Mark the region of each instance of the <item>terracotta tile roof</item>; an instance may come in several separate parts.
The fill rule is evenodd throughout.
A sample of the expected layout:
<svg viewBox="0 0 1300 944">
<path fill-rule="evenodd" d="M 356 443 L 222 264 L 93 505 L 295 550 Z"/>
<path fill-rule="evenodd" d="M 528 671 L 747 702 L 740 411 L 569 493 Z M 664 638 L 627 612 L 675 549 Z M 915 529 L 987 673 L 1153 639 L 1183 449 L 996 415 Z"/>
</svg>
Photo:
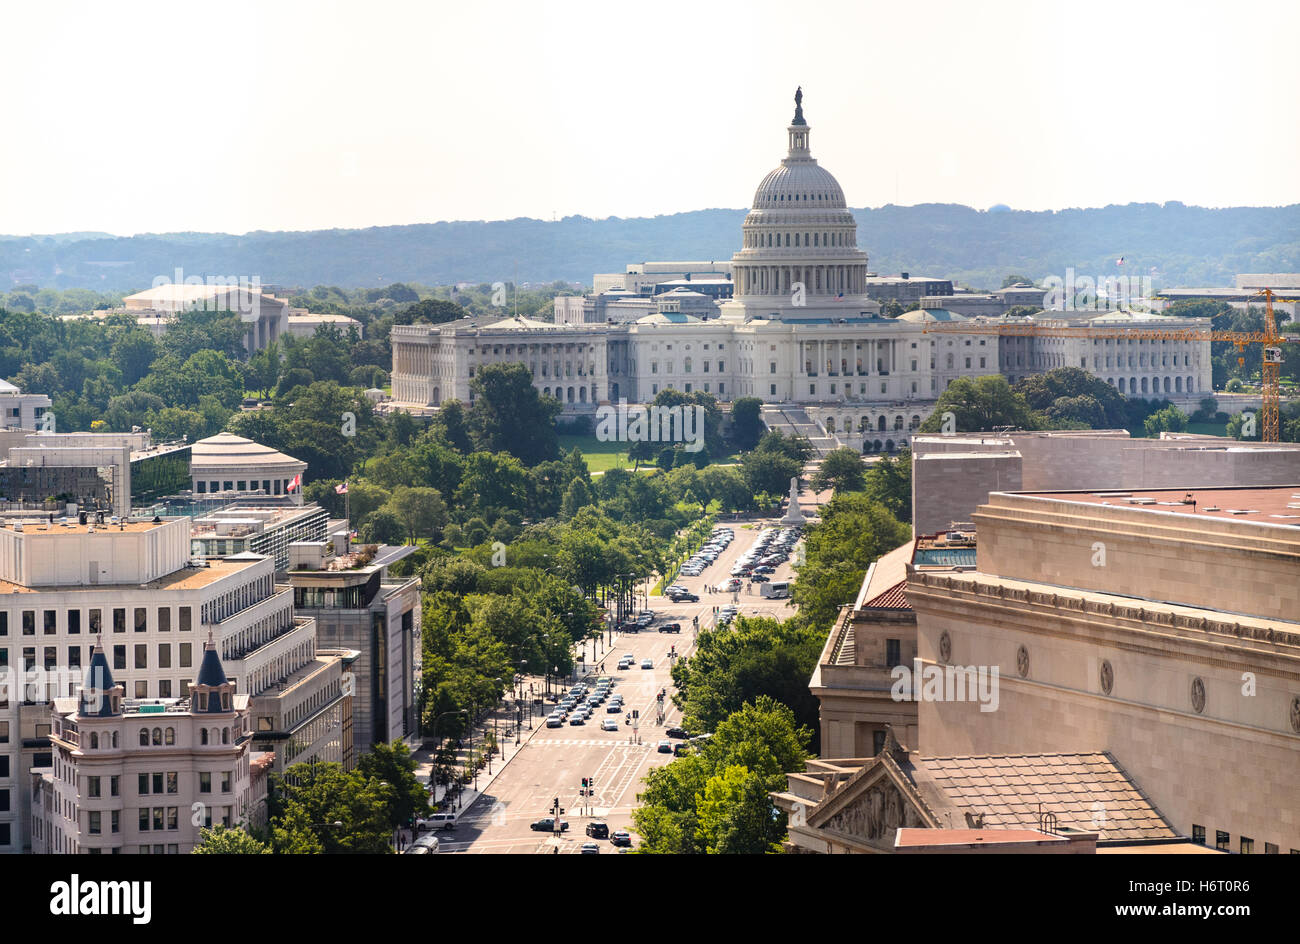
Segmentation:
<svg viewBox="0 0 1300 944">
<path fill-rule="evenodd" d="M 879 608 L 911 609 L 905 594 L 907 581 L 903 580 L 865 603 L 863 607 Z"/>
<path fill-rule="evenodd" d="M 911 755 L 919 785 L 923 781 L 964 812 L 983 816 L 983 828 L 1039 830 L 1039 811 L 1055 814 L 1058 826 L 1099 832 L 1099 841 L 1173 839 L 1179 835 L 1107 753 L 1059 754 L 934 757 Z"/>
</svg>

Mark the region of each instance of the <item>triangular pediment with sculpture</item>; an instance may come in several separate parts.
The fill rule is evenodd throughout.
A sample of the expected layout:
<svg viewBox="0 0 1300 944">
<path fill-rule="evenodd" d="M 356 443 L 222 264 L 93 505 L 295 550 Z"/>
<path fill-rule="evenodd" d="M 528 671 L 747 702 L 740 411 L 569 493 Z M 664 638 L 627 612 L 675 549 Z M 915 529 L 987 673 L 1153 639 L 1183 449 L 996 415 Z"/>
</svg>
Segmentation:
<svg viewBox="0 0 1300 944">
<path fill-rule="evenodd" d="M 908 774 L 911 767 L 906 748 L 899 744 L 891 729 L 887 728 L 885 745 L 876 758 L 836 787 L 828 785 L 832 792 L 807 813 L 807 826 L 857 842 L 892 850 L 897 828 L 933 828 L 940 825 L 938 817 L 917 790 Z"/>
</svg>

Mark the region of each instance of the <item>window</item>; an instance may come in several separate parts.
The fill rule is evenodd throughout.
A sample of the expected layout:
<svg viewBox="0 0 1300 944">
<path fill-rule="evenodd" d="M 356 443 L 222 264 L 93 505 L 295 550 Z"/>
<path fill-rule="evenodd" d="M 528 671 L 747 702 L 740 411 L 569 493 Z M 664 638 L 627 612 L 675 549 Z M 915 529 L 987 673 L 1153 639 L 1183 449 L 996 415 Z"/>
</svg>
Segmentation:
<svg viewBox="0 0 1300 944">
<path fill-rule="evenodd" d="M 101 778 L 96 776 L 87 778 L 87 796 L 91 798 L 99 798 L 101 795 Z"/>
<path fill-rule="evenodd" d="M 1275 855 L 1279 853 L 1279 847 L 1273 843 L 1265 842 L 1265 854 Z"/>
<path fill-rule="evenodd" d="M 88 832 L 93 835 L 97 835 L 101 834 L 101 813 L 97 811 L 91 811 L 88 815 Z"/>
<path fill-rule="evenodd" d="M 124 633 L 126 624 L 126 612 L 125 608 L 114 608 L 113 613 L 113 633 Z"/>
<path fill-rule="evenodd" d="M 138 818 L 138 827 L 140 832 L 149 831 L 149 825 L 150 821 L 149 810 L 146 806 L 139 809 Z M 142 852 L 147 853 L 149 848 L 148 846 L 141 846 Z"/>
<path fill-rule="evenodd" d="M 163 792 L 164 773 L 154 773 L 151 775 L 152 785 L 151 793 L 159 794 Z"/>
<path fill-rule="evenodd" d="M 135 683 L 135 697 L 138 699 L 144 699 L 148 698 L 148 684 L 147 680 L 137 680 Z"/>
<path fill-rule="evenodd" d="M 158 681 L 159 691 L 158 697 L 165 699 L 172 698 L 172 681 L 168 679 Z M 173 729 L 167 729 L 170 731 Z"/>
<path fill-rule="evenodd" d="M 88 626 L 90 635 L 98 635 L 102 630 L 102 611 L 99 609 L 91 609 L 89 612 Z"/>
<path fill-rule="evenodd" d="M 191 630 L 191 607 L 182 607 L 179 611 L 179 628 L 181 632 L 187 632 Z"/>
<path fill-rule="evenodd" d="M 0 636 L 8 636 L 8 612 L 6 611 L 0 613 Z"/>
<path fill-rule="evenodd" d="M 120 776 L 115 775 L 110 778 L 110 796 L 115 797 L 120 796 Z M 114 733 L 114 746 L 116 746 L 116 733 Z"/>
<path fill-rule="evenodd" d="M 178 772 L 168 772 L 166 775 L 166 792 L 169 794 L 178 794 Z M 170 733 L 173 729 L 168 729 Z"/>
<path fill-rule="evenodd" d="M 158 668 L 171 668 L 171 648 L 170 644 L 158 644 Z"/>
<path fill-rule="evenodd" d="M 146 644 L 135 645 L 134 660 L 136 669 L 148 669 L 147 652 L 148 648 Z"/>
<path fill-rule="evenodd" d="M 1240 854 L 1254 854 L 1254 840 L 1248 837 L 1242 836 L 1240 839 Z"/>
<path fill-rule="evenodd" d="M 212 793 L 211 772 L 199 772 L 199 793 Z"/>
<path fill-rule="evenodd" d="M 1228 852 L 1229 848 L 1230 838 L 1229 833 L 1221 830 L 1216 830 L 1216 849 Z"/>
<path fill-rule="evenodd" d="M 43 630 L 46 635 L 55 634 L 57 629 L 57 613 L 53 610 L 43 610 Z"/>
<path fill-rule="evenodd" d="M 144 632 L 147 628 L 147 608 L 139 607 L 134 609 L 134 632 Z"/>
<path fill-rule="evenodd" d="M 886 665 L 891 668 L 900 664 L 901 660 L 901 640 L 897 639 L 886 639 Z"/>
<path fill-rule="evenodd" d="M 30 610 L 22 611 L 22 635 L 34 635 L 35 631 L 35 611 Z"/>
<path fill-rule="evenodd" d="M 67 614 L 67 632 L 70 634 L 80 634 L 81 630 L 81 610 L 69 610 Z"/>
<path fill-rule="evenodd" d="M 9 742 L 10 736 L 9 729 L 10 721 L 0 721 L 0 744 Z"/>
<path fill-rule="evenodd" d="M 121 670 L 126 670 L 126 645 L 116 645 L 113 647 L 114 669 Z"/>
<path fill-rule="evenodd" d="M 1197 844 L 1204 845 L 1206 841 L 1206 830 L 1203 825 L 1193 824 L 1192 829 L 1192 841 Z"/>
<path fill-rule="evenodd" d="M 150 778 L 148 773 L 138 773 L 138 794 L 144 796 L 150 794 Z"/>
<path fill-rule="evenodd" d="M 191 667 L 192 663 L 192 643 L 180 643 L 178 646 L 179 667 Z"/>
<path fill-rule="evenodd" d="M 158 631 L 163 632 L 169 632 L 171 628 L 171 610 L 167 607 L 159 607 L 157 613 L 157 621 Z"/>
<path fill-rule="evenodd" d="M 227 793 L 231 792 L 232 776 L 232 772 L 228 771 L 222 772 L 221 791 L 223 793 Z"/>
</svg>

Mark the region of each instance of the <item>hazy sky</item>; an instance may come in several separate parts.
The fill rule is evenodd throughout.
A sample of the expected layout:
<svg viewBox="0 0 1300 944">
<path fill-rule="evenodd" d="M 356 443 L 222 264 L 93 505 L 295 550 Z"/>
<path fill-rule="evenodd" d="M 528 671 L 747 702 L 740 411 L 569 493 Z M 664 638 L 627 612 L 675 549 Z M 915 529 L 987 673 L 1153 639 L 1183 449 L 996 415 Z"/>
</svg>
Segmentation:
<svg viewBox="0 0 1300 944">
<path fill-rule="evenodd" d="M 783 157 L 795 86 L 802 84 L 814 155 L 838 177 L 852 206 L 946 202 L 1039 209 L 1169 200 L 1208 206 L 1300 203 L 1300 101 L 1293 67 L 1300 8 L 1294 0 L 1219 2 L 943 2 L 872 0 L 773 2 L 437 2 L 53 2 L 6 4 L 0 75 L 5 135 L 0 151 L 0 233 L 224 231 L 307 229 L 575 214 L 628 217 L 748 205 L 759 179 Z"/>
</svg>

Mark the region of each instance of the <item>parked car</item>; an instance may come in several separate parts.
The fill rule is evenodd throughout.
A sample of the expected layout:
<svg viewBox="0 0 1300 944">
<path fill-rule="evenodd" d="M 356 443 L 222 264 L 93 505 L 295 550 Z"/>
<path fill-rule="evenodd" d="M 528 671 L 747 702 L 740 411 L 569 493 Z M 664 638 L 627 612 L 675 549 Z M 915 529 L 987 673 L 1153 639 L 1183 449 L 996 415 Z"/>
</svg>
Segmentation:
<svg viewBox="0 0 1300 944">
<path fill-rule="evenodd" d="M 616 719 L 607 718 L 602 721 L 601 726 L 601 730 L 606 731 L 618 731 L 619 727 Z M 607 711 L 614 713 L 618 713 L 621 709 L 616 706 L 611 706 Z"/>
<path fill-rule="evenodd" d="M 600 821 L 593 821 L 588 823 L 585 830 L 585 834 L 589 837 L 596 839 L 605 839 L 609 837 L 610 831 L 607 823 Z"/>
</svg>

